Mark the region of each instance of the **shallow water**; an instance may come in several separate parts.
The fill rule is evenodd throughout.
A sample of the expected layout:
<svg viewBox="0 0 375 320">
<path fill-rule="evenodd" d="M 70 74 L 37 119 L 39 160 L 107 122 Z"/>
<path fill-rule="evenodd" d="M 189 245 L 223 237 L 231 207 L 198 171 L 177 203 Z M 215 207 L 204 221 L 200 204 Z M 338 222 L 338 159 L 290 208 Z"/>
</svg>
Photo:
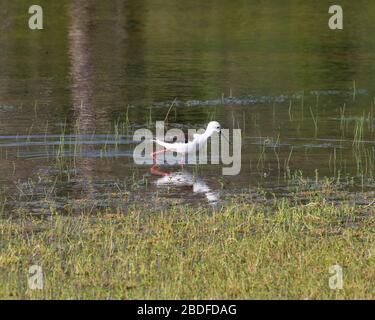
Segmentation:
<svg viewBox="0 0 375 320">
<path fill-rule="evenodd" d="M 321 188 L 321 179 L 326 176 L 334 179 L 342 192 L 362 192 L 356 196 L 364 201 L 375 188 L 375 167 L 374 78 L 375 40 L 369 36 L 375 28 L 375 4 L 365 1 L 363 6 L 345 0 L 345 29 L 341 32 L 330 31 L 327 26 L 329 3 L 313 4 L 288 1 L 276 5 L 274 1 L 234 3 L 228 0 L 214 1 L 114 1 L 99 4 L 83 0 L 52 2 L 44 5 L 46 27 L 42 32 L 25 29 L 28 1 L 18 1 L 0 4 L 1 37 L 0 56 L 0 190 L 5 208 L 21 208 L 37 213 L 83 205 L 88 209 L 127 207 L 133 203 L 156 202 L 160 205 L 202 203 L 217 204 L 247 191 L 250 199 L 261 199 L 258 193 L 262 189 L 284 196 L 304 179 L 310 178 L 309 188 Z M 175 173 L 170 180 L 150 174 L 150 166 L 135 165 L 132 156 L 135 144 L 132 140 L 133 130 L 149 127 L 153 130 L 156 121 L 164 120 L 172 103 L 168 119 L 168 128 L 203 128 L 209 120 L 216 119 L 225 128 L 242 130 L 242 163 L 240 176 L 221 176 L 222 165 L 186 166 L 183 172 L 177 167 L 162 166 L 161 170 Z"/>
</svg>

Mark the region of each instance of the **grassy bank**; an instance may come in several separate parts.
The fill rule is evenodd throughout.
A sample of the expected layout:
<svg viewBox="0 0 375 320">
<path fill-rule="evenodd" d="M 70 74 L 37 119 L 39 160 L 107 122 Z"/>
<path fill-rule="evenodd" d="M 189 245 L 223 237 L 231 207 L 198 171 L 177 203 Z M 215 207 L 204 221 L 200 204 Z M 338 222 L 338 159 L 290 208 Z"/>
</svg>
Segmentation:
<svg viewBox="0 0 375 320">
<path fill-rule="evenodd" d="M 233 204 L 214 211 L 210 209 L 171 208 L 164 211 L 134 210 L 126 214 L 91 216 L 64 216 L 54 215 L 48 220 L 22 216 L 16 219 L 4 218 L 0 219 L 1 250 L 0 261 L 0 298 L 12 299 L 17 298 L 130 298 L 177 299 L 181 298 L 226 299 L 272 298 L 276 299 L 375 298 L 375 217 L 371 206 L 332 205 L 323 201 L 312 201 L 306 205 L 294 205 L 281 200 L 271 205 Z M 44 290 L 30 290 L 27 283 L 28 269 L 30 265 L 41 265 L 44 273 Z M 334 291 L 329 288 L 329 267 L 336 264 L 343 267 L 343 289 Z"/>
</svg>

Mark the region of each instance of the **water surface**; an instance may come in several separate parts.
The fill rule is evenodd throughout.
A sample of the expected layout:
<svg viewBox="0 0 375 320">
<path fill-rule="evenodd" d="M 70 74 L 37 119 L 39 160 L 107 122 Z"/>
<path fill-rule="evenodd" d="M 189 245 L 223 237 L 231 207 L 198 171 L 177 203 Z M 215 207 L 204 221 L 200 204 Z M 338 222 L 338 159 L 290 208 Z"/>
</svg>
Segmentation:
<svg viewBox="0 0 375 320">
<path fill-rule="evenodd" d="M 343 192 L 361 192 L 361 198 L 370 197 L 374 189 L 375 142 L 374 138 L 375 40 L 370 36 L 375 30 L 375 4 L 370 1 L 342 1 L 345 17 L 344 31 L 332 31 L 327 28 L 329 1 L 311 2 L 289 1 L 214 1 L 138 0 L 101 2 L 85 1 L 56 1 L 43 4 L 46 28 L 42 31 L 30 31 L 27 27 L 29 1 L 17 1 L 0 3 L 0 192 L 6 208 L 20 207 L 38 213 L 80 204 L 90 208 L 125 207 L 146 201 L 167 205 L 175 203 L 216 203 L 245 192 L 257 198 L 260 188 L 282 196 L 288 195 L 292 186 L 301 183 L 307 188 L 321 188 L 321 183 L 313 184 L 325 176 L 334 179 Z M 182 173 L 178 167 L 160 169 L 174 172 L 176 180 L 166 181 L 151 174 L 149 166 L 136 166 L 132 158 L 134 130 L 147 127 L 153 130 L 155 121 L 164 120 L 172 101 L 176 101 L 168 116 L 168 128 L 202 128 L 213 118 L 227 128 L 240 128 L 242 132 L 242 170 L 239 176 L 221 176 L 221 165 L 187 166 Z"/>
</svg>

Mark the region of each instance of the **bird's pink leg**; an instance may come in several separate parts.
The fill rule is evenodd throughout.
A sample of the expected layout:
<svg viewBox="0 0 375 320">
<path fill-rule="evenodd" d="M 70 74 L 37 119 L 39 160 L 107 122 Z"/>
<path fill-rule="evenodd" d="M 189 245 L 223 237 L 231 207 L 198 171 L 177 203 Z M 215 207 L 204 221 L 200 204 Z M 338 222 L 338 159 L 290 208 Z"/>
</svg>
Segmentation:
<svg viewBox="0 0 375 320">
<path fill-rule="evenodd" d="M 185 162 L 185 158 L 186 157 L 182 156 L 179 162 L 179 163 L 181 167 L 182 170 Z"/>
<path fill-rule="evenodd" d="M 151 154 L 152 159 L 155 161 L 156 159 L 156 155 L 160 153 L 162 153 L 166 151 L 165 149 L 157 151 L 156 151 L 152 153 Z"/>
<path fill-rule="evenodd" d="M 157 164 L 153 164 L 153 165 L 150 169 L 151 174 L 158 176 L 170 176 L 171 174 L 167 172 L 163 172 L 157 169 Z M 156 162 L 156 155 L 160 153 L 162 153 L 166 151 L 166 149 L 164 149 L 162 150 L 156 151 L 152 153 L 151 154 L 152 159 Z"/>
</svg>

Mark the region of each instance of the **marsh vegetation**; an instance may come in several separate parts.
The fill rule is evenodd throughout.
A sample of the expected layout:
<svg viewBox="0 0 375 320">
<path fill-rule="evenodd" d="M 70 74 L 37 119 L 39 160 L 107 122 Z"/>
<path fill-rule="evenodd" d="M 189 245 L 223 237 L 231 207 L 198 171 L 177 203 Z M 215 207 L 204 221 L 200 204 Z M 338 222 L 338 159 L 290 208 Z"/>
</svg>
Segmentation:
<svg viewBox="0 0 375 320">
<path fill-rule="evenodd" d="M 0 238 L 0 298 L 283 298 L 314 299 L 374 298 L 375 100 L 374 38 L 375 4 L 360 6 L 351 1 L 342 1 L 346 14 L 344 32 L 331 31 L 327 25 L 327 6 L 289 0 L 281 3 L 220 0 L 216 3 L 207 2 L 115 0 L 98 4 L 91 1 L 52 1 L 44 4 L 45 23 L 43 31 L 31 31 L 26 28 L 28 1 L 20 0 L 0 4 Z M 160 170 L 168 171 L 185 178 L 184 183 L 163 180 L 151 174 L 149 166 L 135 165 L 132 157 L 134 148 L 133 133 L 140 128 L 155 129 L 155 121 L 166 121 L 168 128 L 203 128 L 211 120 L 219 121 L 223 128 L 242 129 L 242 172 L 236 176 L 221 176 L 221 165 L 188 165 L 182 173 L 178 167 L 160 166 Z M 45 286 L 43 290 L 30 290 L 26 284 L 30 264 L 43 267 Z M 329 267 L 335 264 L 343 266 L 344 286 L 342 290 L 331 290 L 328 285 Z"/>
</svg>

